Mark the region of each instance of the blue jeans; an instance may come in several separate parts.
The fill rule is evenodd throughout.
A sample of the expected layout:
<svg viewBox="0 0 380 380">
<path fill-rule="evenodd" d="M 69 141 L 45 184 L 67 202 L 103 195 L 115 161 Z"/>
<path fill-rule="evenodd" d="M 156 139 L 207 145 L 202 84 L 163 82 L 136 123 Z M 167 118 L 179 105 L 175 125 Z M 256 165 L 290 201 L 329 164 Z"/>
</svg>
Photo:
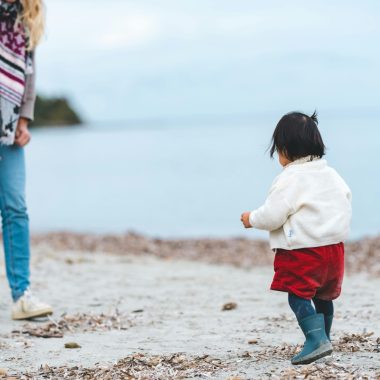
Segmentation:
<svg viewBox="0 0 380 380">
<path fill-rule="evenodd" d="M 21 297 L 30 284 L 30 271 L 29 267 L 30 259 L 29 220 L 26 207 L 25 196 L 25 166 L 24 149 L 16 146 L 8 146 L 0 145 L 0 209 L 2 221 L 3 242 L 4 246 L 7 278 L 11 289 L 12 297 L 14 301 Z"/>
</svg>

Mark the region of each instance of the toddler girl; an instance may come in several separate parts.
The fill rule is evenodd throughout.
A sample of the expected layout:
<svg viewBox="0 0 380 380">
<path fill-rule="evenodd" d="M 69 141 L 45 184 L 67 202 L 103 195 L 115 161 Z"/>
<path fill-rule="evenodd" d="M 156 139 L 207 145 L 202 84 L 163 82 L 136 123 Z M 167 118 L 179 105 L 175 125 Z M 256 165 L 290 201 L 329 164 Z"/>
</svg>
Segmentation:
<svg viewBox="0 0 380 380">
<path fill-rule="evenodd" d="M 290 305 L 306 338 L 302 351 L 291 360 L 292 364 L 307 364 L 332 353 L 330 334 L 334 310 L 332 301 L 340 295 L 344 269 L 344 242 L 349 232 L 351 217 L 351 193 L 348 186 L 335 170 L 328 166 L 326 160 L 322 159 L 325 153 L 325 147 L 317 126 L 318 122 L 316 112 L 310 117 L 297 111 L 282 116 L 273 134 L 270 154 L 278 153 L 280 163 L 284 168 L 280 175 L 274 180 L 267 199 L 263 206 L 251 212 L 242 213 L 241 220 L 245 227 L 270 231 L 270 246 L 275 252 L 274 269 L 275 273 L 271 289 L 287 292 Z"/>
</svg>

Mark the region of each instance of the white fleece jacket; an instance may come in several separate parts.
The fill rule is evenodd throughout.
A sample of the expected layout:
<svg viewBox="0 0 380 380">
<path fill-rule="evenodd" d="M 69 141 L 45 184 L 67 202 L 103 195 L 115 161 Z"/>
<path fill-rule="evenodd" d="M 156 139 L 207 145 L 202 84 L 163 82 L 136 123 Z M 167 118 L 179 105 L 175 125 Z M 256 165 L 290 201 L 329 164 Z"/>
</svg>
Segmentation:
<svg viewBox="0 0 380 380">
<path fill-rule="evenodd" d="M 328 166 L 326 160 L 306 157 L 295 161 L 286 166 L 280 175 L 276 177 L 270 189 L 268 197 L 263 206 L 251 212 L 249 220 L 253 228 L 270 231 L 270 245 L 272 249 L 281 248 L 288 250 L 302 248 L 323 246 L 343 242 L 349 234 L 352 210 L 351 205 L 351 191 L 345 182 L 334 169 Z"/>
</svg>

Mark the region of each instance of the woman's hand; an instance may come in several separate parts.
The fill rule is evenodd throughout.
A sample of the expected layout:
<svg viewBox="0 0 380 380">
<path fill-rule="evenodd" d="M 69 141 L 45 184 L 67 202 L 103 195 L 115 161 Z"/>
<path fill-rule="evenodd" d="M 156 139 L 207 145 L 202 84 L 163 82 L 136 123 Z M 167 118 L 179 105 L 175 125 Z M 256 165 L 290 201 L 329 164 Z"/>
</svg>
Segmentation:
<svg viewBox="0 0 380 380">
<path fill-rule="evenodd" d="M 20 118 L 16 129 L 15 136 L 15 144 L 21 147 L 23 147 L 28 144 L 31 139 L 31 136 L 28 127 L 28 119 L 21 117 Z"/>
<path fill-rule="evenodd" d="M 245 212 L 243 213 L 242 213 L 241 217 L 241 221 L 243 224 L 245 228 L 252 228 L 252 225 L 251 225 L 249 220 L 250 212 Z"/>
</svg>

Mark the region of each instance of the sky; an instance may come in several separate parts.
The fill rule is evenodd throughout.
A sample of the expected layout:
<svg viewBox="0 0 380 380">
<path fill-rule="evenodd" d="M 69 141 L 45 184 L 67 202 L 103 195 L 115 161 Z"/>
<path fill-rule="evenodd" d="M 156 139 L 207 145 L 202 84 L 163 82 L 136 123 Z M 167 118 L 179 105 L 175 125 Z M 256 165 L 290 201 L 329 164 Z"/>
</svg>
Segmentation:
<svg viewBox="0 0 380 380">
<path fill-rule="evenodd" d="M 373 0 L 354 1 L 350 0 L 320 0 L 316 2 L 272 0 L 261 1 L 246 0 L 47 0 L 47 33 L 37 53 L 38 90 L 41 95 L 63 95 L 68 97 L 86 120 L 92 122 L 131 120 L 175 120 L 247 117 L 271 113 L 281 114 L 296 109 L 311 113 L 314 109 L 337 116 L 344 114 L 360 118 L 363 113 L 376 115 L 380 110 L 379 99 L 380 77 L 380 2 Z"/>
</svg>

